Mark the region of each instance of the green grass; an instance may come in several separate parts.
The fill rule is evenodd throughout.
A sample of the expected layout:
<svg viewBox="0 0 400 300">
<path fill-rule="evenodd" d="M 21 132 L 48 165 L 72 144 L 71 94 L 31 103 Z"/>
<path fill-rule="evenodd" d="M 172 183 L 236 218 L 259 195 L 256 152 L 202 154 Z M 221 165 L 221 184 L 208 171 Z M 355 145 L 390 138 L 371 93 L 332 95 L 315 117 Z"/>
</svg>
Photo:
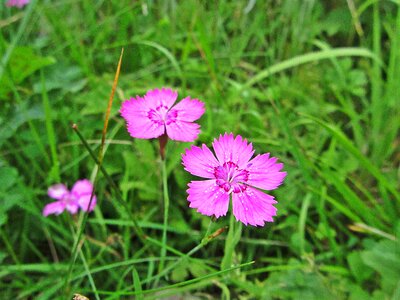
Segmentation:
<svg viewBox="0 0 400 300">
<path fill-rule="evenodd" d="M 75 292 L 93 299 L 160 299 L 174 296 L 199 299 L 398 299 L 400 295 L 400 239 L 399 143 L 400 113 L 398 79 L 400 75 L 400 3 L 396 1 L 175 1 L 61 1 L 33 1 L 21 10 L 0 6 L 0 290 L 3 299 L 71 299 Z M 180 154 L 191 144 L 168 142 L 166 165 L 161 168 L 157 141 L 131 139 L 118 112 L 122 100 L 162 86 L 176 88 L 180 99 L 188 95 L 206 102 L 206 112 L 200 121 L 203 130 L 195 144 L 209 144 L 224 131 L 240 134 L 253 143 L 257 153 L 270 152 L 284 163 L 288 175 L 283 185 L 272 193 L 278 201 L 276 221 L 261 228 L 241 226 L 227 216 L 214 222 L 188 208 L 186 190 L 192 177 L 182 168 Z M 41 210 L 50 200 L 46 193 L 48 186 L 61 181 L 71 187 L 77 179 L 96 177 L 97 209 L 86 217 L 82 214 L 42 217 Z M 96 161 L 100 148 L 107 106 L 122 46 L 124 55 L 109 122 L 102 165 L 98 173 Z M 163 189 L 169 196 L 168 219 L 164 221 Z M 78 124 L 79 136 L 70 126 Z"/>
</svg>

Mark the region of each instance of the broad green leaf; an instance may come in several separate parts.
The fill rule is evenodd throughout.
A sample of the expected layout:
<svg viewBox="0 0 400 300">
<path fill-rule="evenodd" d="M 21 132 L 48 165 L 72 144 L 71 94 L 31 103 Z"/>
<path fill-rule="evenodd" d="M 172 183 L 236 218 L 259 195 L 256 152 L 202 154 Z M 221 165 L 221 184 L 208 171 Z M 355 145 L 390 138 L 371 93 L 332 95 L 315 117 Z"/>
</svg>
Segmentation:
<svg viewBox="0 0 400 300">
<path fill-rule="evenodd" d="M 17 46 L 14 50 L 10 58 L 8 67 L 9 71 L 4 73 L 2 78 L 0 78 L 0 100 L 6 99 L 7 93 L 11 91 L 13 84 L 17 85 L 21 83 L 28 77 L 38 70 L 44 67 L 55 63 L 56 62 L 55 58 L 48 56 L 47 57 L 36 55 L 33 49 L 29 47 Z"/>
<path fill-rule="evenodd" d="M 372 249 L 361 252 L 361 257 L 364 263 L 375 270 L 381 275 L 382 279 L 382 286 L 391 294 L 400 280 L 400 245 L 399 241 L 383 240 L 374 245 Z"/>
</svg>

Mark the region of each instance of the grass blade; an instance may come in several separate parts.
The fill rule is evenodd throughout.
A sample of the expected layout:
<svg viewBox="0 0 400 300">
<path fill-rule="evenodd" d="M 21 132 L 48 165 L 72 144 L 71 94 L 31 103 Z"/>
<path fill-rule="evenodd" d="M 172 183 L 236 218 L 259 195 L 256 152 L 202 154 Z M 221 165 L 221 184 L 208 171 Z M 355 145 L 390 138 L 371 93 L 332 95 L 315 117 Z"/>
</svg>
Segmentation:
<svg viewBox="0 0 400 300">
<path fill-rule="evenodd" d="M 318 118 L 304 114 L 300 114 L 306 117 L 318 124 L 322 126 L 331 133 L 346 150 L 356 158 L 357 158 L 362 166 L 367 170 L 392 193 L 400 203 L 400 195 L 398 191 L 396 191 L 395 187 L 383 176 L 381 172 L 376 166 L 372 164 L 370 160 L 362 154 L 360 150 L 355 147 L 350 139 L 346 137 L 344 133 L 340 129 L 335 126 L 330 124 L 323 121 Z"/>
<path fill-rule="evenodd" d="M 337 57 L 344 57 L 355 56 L 371 58 L 381 65 L 382 63 L 378 57 L 368 49 L 358 48 L 337 48 L 335 49 L 328 49 L 297 56 L 276 64 L 271 66 L 260 72 L 249 80 L 243 85 L 243 88 L 247 88 L 250 87 L 264 79 L 272 75 L 300 65 L 321 60 L 334 58 Z"/>
</svg>

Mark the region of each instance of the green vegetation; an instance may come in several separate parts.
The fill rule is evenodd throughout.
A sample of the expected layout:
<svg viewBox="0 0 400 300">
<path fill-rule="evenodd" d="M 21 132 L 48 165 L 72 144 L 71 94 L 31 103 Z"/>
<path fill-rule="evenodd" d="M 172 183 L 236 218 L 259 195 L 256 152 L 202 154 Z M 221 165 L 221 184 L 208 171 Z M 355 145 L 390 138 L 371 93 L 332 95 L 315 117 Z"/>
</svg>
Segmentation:
<svg viewBox="0 0 400 300">
<path fill-rule="evenodd" d="M 22 9 L 0 6 L 0 290 L 2 299 L 71 299 L 75 292 L 93 299 L 161 299 L 173 296 L 192 299 L 400 299 L 400 193 L 399 189 L 400 65 L 400 1 L 309 1 L 293 0 L 271 1 L 145 1 L 33 1 Z M 187 207 L 186 185 L 193 178 L 182 168 L 180 154 L 191 144 L 168 142 L 166 167 L 170 203 L 167 227 L 167 245 L 163 245 L 163 215 L 162 164 L 159 158 L 157 141 L 131 139 L 118 112 L 122 100 L 165 85 L 179 91 L 179 100 L 187 94 L 206 102 L 206 112 L 200 121 L 202 132 L 196 144 L 209 143 L 224 131 L 240 134 L 253 143 L 257 153 L 270 152 L 284 163 L 288 175 L 283 185 L 272 193 L 278 201 L 275 222 L 260 228 L 242 226 L 240 236 L 228 237 L 235 248 L 225 244 L 230 214 L 210 224 L 210 219 Z M 85 219 L 83 214 L 42 217 L 43 206 L 51 201 L 46 192 L 49 185 L 60 182 L 70 186 L 78 179 L 96 177 L 96 164 L 71 126 L 74 122 L 95 153 L 99 150 L 107 105 L 122 46 L 124 55 L 108 128 L 103 165 L 110 178 L 99 172 L 96 184 L 97 208 Z M 139 240 L 132 217 L 147 237 L 146 241 Z M 167 253 L 160 268 L 160 253 L 164 246 Z M 215 236 L 202 238 L 218 230 Z"/>
</svg>

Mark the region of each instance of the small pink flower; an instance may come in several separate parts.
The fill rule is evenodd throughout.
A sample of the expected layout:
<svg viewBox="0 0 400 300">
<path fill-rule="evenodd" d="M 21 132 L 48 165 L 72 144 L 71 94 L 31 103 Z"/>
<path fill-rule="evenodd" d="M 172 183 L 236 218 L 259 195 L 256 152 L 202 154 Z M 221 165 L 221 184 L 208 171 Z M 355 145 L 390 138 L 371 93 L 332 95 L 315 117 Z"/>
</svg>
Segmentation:
<svg viewBox="0 0 400 300">
<path fill-rule="evenodd" d="M 187 97 L 174 106 L 173 106 L 177 98 L 177 92 L 165 88 L 150 90 L 142 97 L 138 96 L 130 99 L 123 102 L 120 112 L 122 117 L 126 120 L 128 131 L 132 137 L 146 139 L 157 138 L 161 136 L 165 133 L 172 140 L 187 142 L 191 142 L 195 140 L 200 132 L 200 126 L 194 122 L 202 116 L 205 110 L 204 103 L 198 100 Z"/>
<path fill-rule="evenodd" d="M 31 1 L 29 0 L 9 0 L 6 2 L 6 6 L 11 7 L 16 7 L 21 8 L 26 5 Z"/>
<path fill-rule="evenodd" d="M 265 222 L 273 222 L 273 218 L 276 214 L 276 208 L 272 205 L 277 203 L 273 197 L 259 190 L 272 190 L 278 187 L 286 176 L 286 172 L 279 172 L 283 167 L 283 163 L 277 163 L 277 158 L 270 157 L 269 153 L 255 156 L 252 160 L 254 152 L 252 145 L 239 135 L 235 137 L 231 134 L 226 133 L 213 141 L 213 147 L 216 157 L 204 143 L 201 148 L 194 145 L 183 154 L 182 159 L 185 170 L 196 176 L 208 179 L 201 181 L 193 181 L 188 184 L 188 199 L 191 208 L 196 208 L 198 212 L 208 216 L 214 215 L 218 217 L 226 215 L 229 205 L 230 195 L 232 195 L 232 203 L 233 213 L 237 220 L 247 225 L 263 226 Z"/>
<path fill-rule="evenodd" d="M 43 215 L 47 216 L 50 214 L 54 214 L 58 215 L 62 213 L 65 209 L 72 214 L 78 213 L 77 212 L 80 207 L 83 211 L 87 211 L 89 212 L 93 210 L 96 204 L 96 197 L 97 196 L 93 195 L 92 201 L 89 208 L 88 208 L 93 187 L 92 183 L 86 179 L 76 181 L 70 192 L 65 185 L 61 184 L 56 184 L 49 187 L 48 192 L 48 196 L 52 198 L 58 200 L 48 204 L 44 207 L 43 211 Z"/>
</svg>

